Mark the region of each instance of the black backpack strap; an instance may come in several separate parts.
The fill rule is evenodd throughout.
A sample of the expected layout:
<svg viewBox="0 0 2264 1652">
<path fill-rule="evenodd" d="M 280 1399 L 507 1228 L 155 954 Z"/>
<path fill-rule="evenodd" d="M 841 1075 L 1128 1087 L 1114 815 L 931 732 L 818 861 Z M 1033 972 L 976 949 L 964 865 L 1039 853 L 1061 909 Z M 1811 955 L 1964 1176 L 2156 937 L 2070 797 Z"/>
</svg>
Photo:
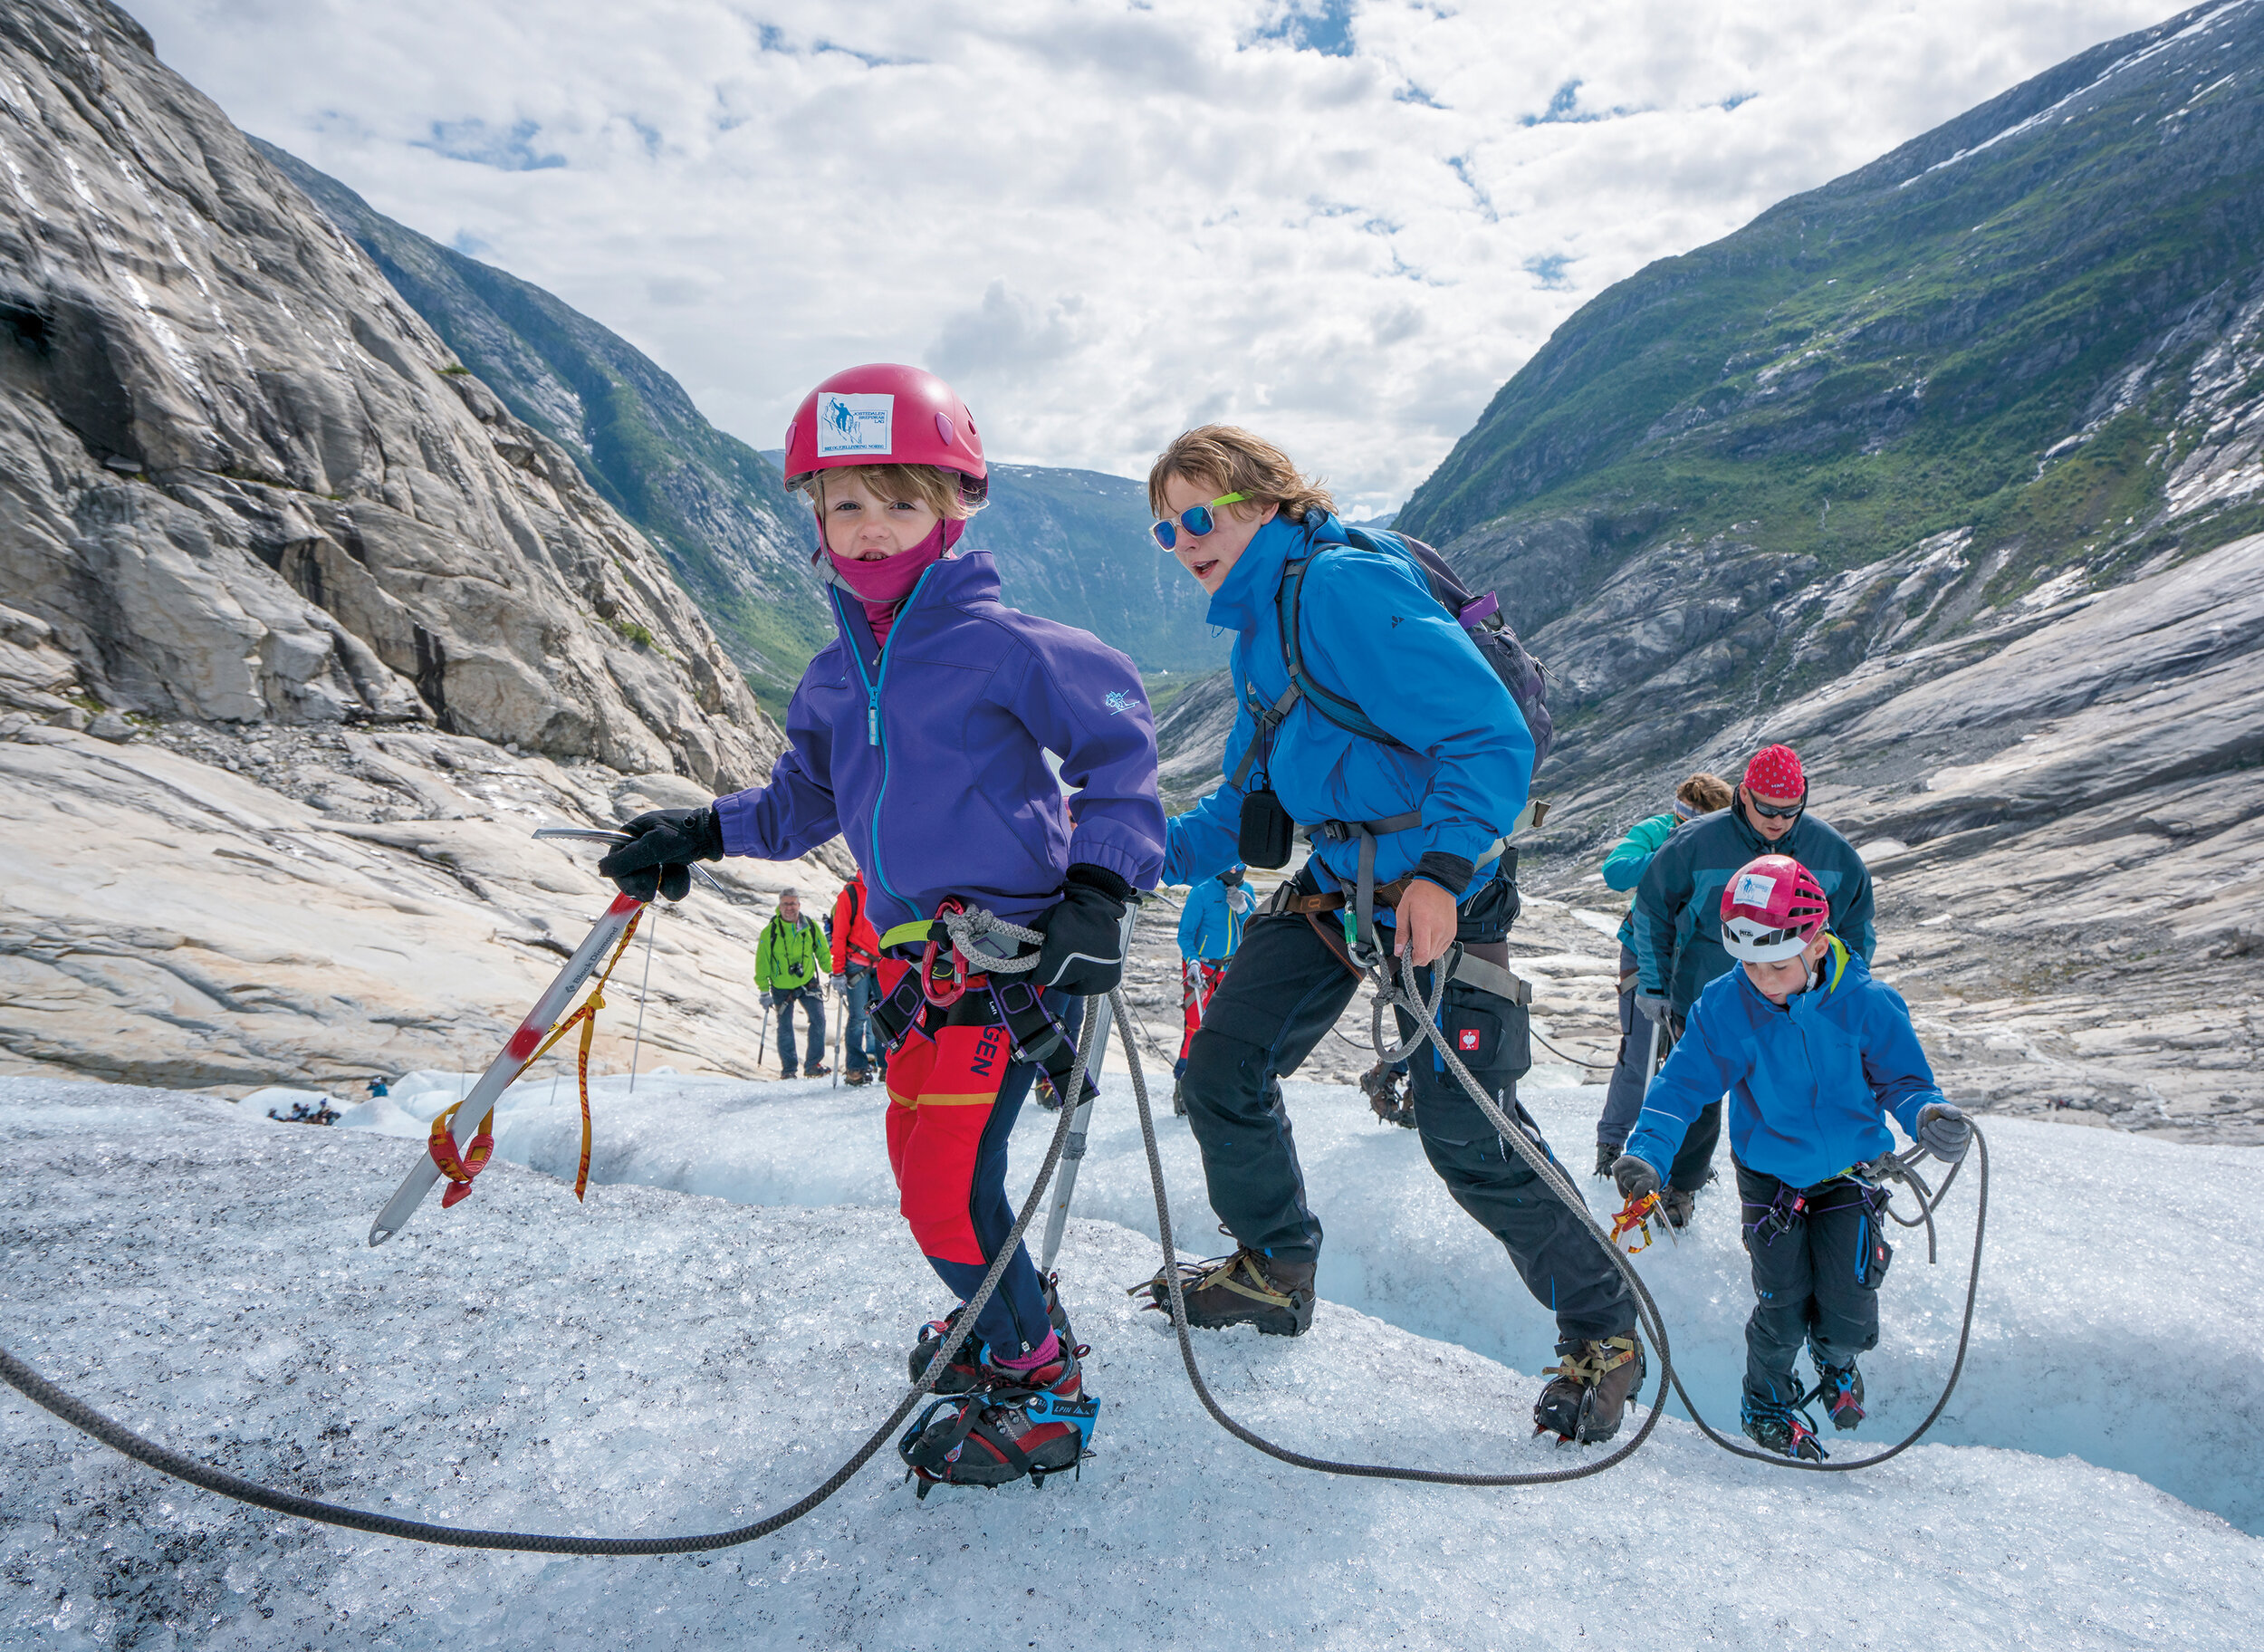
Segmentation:
<svg viewBox="0 0 2264 1652">
<path fill-rule="evenodd" d="M 1269 760 L 1275 732 L 1300 696 L 1299 684 L 1293 672 L 1290 682 L 1283 694 L 1270 708 L 1263 706 L 1253 691 L 1247 703 L 1253 715 L 1256 725 L 1250 743 L 1229 782 L 1237 792 L 1245 790 L 1248 778 L 1262 752 Z"/>
<path fill-rule="evenodd" d="M 1287 562 L 1275 599 L 1280 641 L 1290 687 L 1277 708 L 1283 716 L 1297 697 L 1303 697 L 1327 720 L 1359 736 L 1392 745 L 1402 744 L 1367 716 L 1357 703 L 1321 687 L 1304 665 L 1301 649 L 1300 603 L 1302 584 L 1310 567 L 1331 546 L 1322 545 L 1307 557 Z"/>
</svg>

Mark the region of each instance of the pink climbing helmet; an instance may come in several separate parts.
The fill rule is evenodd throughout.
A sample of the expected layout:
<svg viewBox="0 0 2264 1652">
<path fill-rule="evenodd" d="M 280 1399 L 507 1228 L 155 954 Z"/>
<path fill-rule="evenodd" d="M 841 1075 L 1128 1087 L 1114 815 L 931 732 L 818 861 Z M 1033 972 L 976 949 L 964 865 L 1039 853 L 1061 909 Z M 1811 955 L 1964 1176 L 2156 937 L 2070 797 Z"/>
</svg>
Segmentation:
<svg viewBox="0 0 2264 1652">
<path fill-rule="evenodd" d="M 1743 962 L 1777 963 L 1799 956 L 1822 929 L 1829 917 L 1828 899 L 1813 872 L 1788 855 L 1764 855 L 1751 861 L 1733 874 L 1725 888 L 1721 906 L 1722 946 L 1732 956 Z"/>
<path fill-rule="evenodd" d="M 822 469 L 879 465 L 926 465 L 959 475 L 963 498 L 973 507 L 987 494 L 987 470 L 980 437 L 970 411 L 950 386 L 935 375 L 911 366 L 882 363 L 855 367 L 830 376 L 804 398 L 786 432 L 783 472 L 788 485 Z"/>
</svg>

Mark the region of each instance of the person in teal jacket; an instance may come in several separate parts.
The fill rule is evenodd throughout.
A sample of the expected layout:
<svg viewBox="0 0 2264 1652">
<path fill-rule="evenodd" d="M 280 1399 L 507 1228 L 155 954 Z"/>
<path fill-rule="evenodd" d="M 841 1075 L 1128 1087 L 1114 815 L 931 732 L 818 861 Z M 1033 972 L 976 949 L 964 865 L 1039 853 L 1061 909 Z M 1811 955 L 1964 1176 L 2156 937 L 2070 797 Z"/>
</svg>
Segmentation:
<svg viewBox="0 0 2264 1652">
<path fill-rule="evenodd" d="M 1733 960 L 1723 946 L 1715 908 L 1732 874 L 1754 857 L 1772 853 L 1792 856 L 1808 868 L 1828 897 L 1833 933 L 1866 962 L 1875 949 L 1873 887 L 1866 867 L 1845 837 L 1807 811 L 1808 783 L 1799 758 L 1789 746 L 1763 746 L 1748 763 L 1732 807 L 1678 828 L 1653 856 L 1638 884 L 1630 917 L 1637 975 L 1635 1010 L 1662 1028 L 1662 1039 L 1678 1035 L 1690 1007 L 1706 985 L 1732 968 Z M 1722 1123 L 1718 1103 L 1692 1129 L 1669 1179 L 1669 1189 L 1686 1205 L 1712 1177 L 1712 1163 Z"/>
<path fill-rule="evenodd" d="M 1183 1043 L 1175 1065 L 1174 1115 L 1185 1116 L 1183 1087 L 1189 1045 L 1241 940 L 1244 920 L 1256 904 L 1245 883 L 1246 869 L 1239 863 L 1190 888 L 1177 929 L 1183 976 Z"/>
<path fill-rule="evenodd" d="M 1895 1149 L 1888 1119 L 1936 1157 L 1953 1163 L 1967 1150 L 1971 1126 L 1942 1095 L 1901 996 L 1871 975 L 1866 962 L 1826 927 L 1827 897 L 1810 869 L 1784 855 L 1767 855 L 1735 870 L 1720 903 L 1724 942 L 1739 965 L 1701 992 L 1681 1040 L 1649 1088 L 1638 1122 L 1613 1171 L 1620 1193 L 1634 1200 L 1660 1191 L 1686 1131 L 1725 1091 L 1730 1099 L 1729 1129 L 1757 1301 L 1747 1325 L 1748 1362 L 1741 1413 L 1746 1433 L 1771 1451 L 1818 1459 L 1825 1455 L 1801 1407 L 1821 1397 L 1837 1428 L 1853 1429 L 1864 1417 L 1858 1357 L 1877 1346 L 1878 1288 L 1892 1253 L 1879 1219 L 1886 1199 L 1863 1168 Z M 1795 1364 L 1804 1340 L 1818 1373 L 1815 1389 L 1803 1390 Z"/>
<path fill-rule="evenodd" d="M 1383 943 L 1404 956 L 1429 994 L 1431 968 L 1453 945 L 1496 973 L 1449 977 L 1439 1036 L 1534 1143 L 1546 1146 L 1514 1092 L 1531 1062 L 1528 1013 L 1508 983 L 1506 935 L 1518 909 L 1513 852 L 1502 849 L 1527 802 L 1536 745 L 1518 704 L 1395 534 L 1346 529 L 1329 496 L 1274 445 L 1235 427 L 1208 426 L 1181 435 L 1155 463 L 1148 482 L 1156 539 L 1209 594 L 1208 620 L 1236 631 L 1229 665 L 1238 707 L 1216 791 L 1168 822 L 1164 882 L 1191 883 L 1281 844 L 1282 816 L 1308 830 L 1311 856 L 1245 927 L 1240 946 L 1190 1045 L 1183 1090 L 1212 1205 L 1239 1249 L 1189 1273 L 1185 1295 L 1189 1324 L 1296 1336 L 1309 1326 L 1323 1229 L 1308 1198 L 1281 1089 L 1351 1002 L 1362 977 L 1348 960 L 1342 911 L 1355 897 L 1363 848 L 1372 843 L 1374 897 Z M 1536 1425 L 1568 1440 L 1602 1441 L 1616 1432 L 1643 1368 L 1632 1294 L 1578 1215 L 1545 1187 L 1427 1047 L 1410 1065 L 1416 1125 L 1426 1156 L 1457 1203 L 1500 1240 L 1534 1297 L 1554 1311 L 1562 1359 L 1535 1408 Z M 1306 674 L 1325 694 L 1353 701 L 1385 740 L 1342 726 L 1290 688 L 1279 597 L 1292 565 L 1302 568 L 1297 639 Z M 1168 1283 L 1159 1274 L 1150 1293 L 1168 1308 Z M 1248 809 L 1254 852 L 1239 852 Z"/>
<path fill-rule="evenodd" d="M 1597 1176 L 1608 1176 L 1640 1111 L 1653 1057 L 1650 1038 L 1636 1036 L 1639 1023 L 1635 1009 L 1637 968 L 1633 946 L 1633 908 L 1619 928 L 1618 1007 L 1620 1039 L 1597 1130 Z M 1676 787 L 1669 812 L 1650 817 L 1632 826 L 1601 863 L 1601 875 L 1607 888 L 1624 892 L 1636 888 L 1655 854 L 1680 825 L 1730 806 L 1733 793 L 1727 782 L 1702 771 L 1689 776 Z M 1676 1188 L 1664 1195 L 1669 1222 L 1679 1228 L 1687 1221 L 1693 1196 Z"/>
</svg>

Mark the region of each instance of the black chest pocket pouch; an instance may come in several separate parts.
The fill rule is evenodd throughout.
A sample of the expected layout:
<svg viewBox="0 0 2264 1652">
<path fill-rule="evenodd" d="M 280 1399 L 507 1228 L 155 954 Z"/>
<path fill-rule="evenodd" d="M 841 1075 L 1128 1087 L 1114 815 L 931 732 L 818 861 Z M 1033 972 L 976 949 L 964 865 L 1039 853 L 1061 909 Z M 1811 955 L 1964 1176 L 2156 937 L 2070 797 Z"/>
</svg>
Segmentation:
<svg viewBox="0 0 2264 1652">
<path fill-rule="evenodd" d="M 1266 869 L 1277 869 L 1288 864 L 1292 848 L 1294 823 L 1271 787 L 1245 794 L 1239 816 L 1238 858 L 1248 866 Z"/>
</svg>

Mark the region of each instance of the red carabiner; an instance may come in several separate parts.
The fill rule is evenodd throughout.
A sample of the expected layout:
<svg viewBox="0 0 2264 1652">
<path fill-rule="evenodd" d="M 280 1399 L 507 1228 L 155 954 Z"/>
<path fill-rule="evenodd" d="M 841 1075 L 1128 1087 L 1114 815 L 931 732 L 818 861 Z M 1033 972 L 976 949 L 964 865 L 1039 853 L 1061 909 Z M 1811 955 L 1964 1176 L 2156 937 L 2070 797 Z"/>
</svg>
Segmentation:
<svg viewBox="0 0 2264 1652">
<path fill-rule="evenodd" d="M 951 983 L 946 992 L 939 993 L 935 984 L 939 978 L 935 968 L 940 943 L 931 938 L 926 946 L 921 968 L 922 992 L 927 1003 L 940 1008 L 953 1005 L 965 994 L 967 979 L 965 962 L 954 946 L 952 957 L 953 972 L 940 978 Z M 964 911 L 964 905 L 955 898 L 946 898 L 938 907 L 935 917 L 939 920 L 947 914 L 956 915 Z"/>
</svg>

